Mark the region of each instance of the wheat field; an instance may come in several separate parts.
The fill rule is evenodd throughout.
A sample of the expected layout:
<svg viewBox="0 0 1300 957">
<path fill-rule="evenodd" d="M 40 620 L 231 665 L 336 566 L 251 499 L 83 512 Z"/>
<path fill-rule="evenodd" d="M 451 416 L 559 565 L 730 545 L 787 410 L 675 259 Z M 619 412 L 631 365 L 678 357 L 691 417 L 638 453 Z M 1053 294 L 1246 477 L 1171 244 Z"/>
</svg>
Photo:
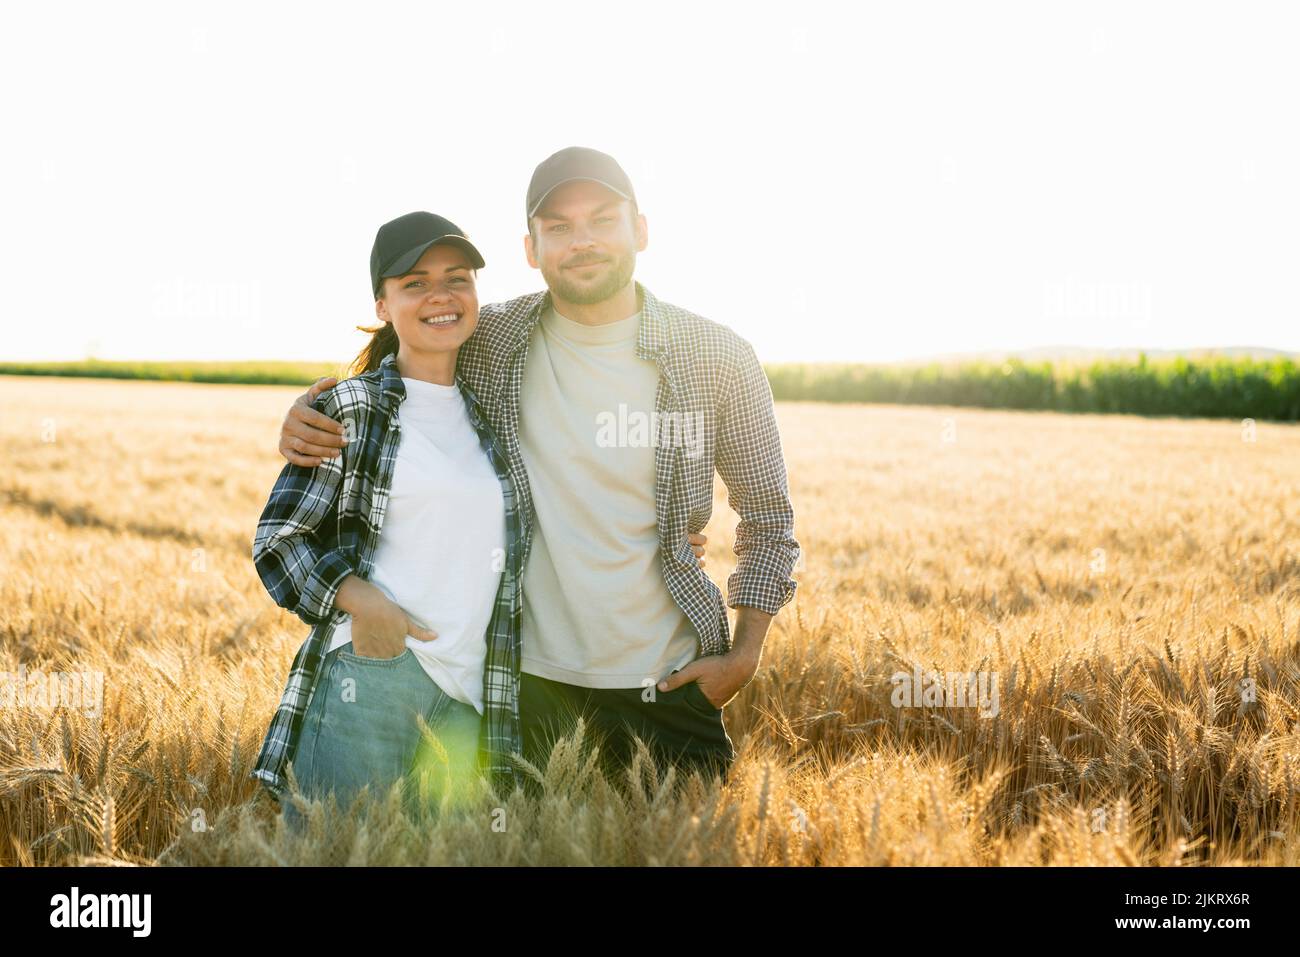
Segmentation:
<svg viewBox="0 0 1300 957">
<path fill-rule="evenodd" d="M 0 860 L 9 865 L 99 864 L 1232 865 L 1300 863 L 1300 427 L 1276 424 L 895 406 L 778 404 L 803 559 L 796 599 L 774 620 L 758 675 L 726 708 L 726 724 L 740 755 L 728 785 L 660 780 L 648 763 L 625 782 L 605 782 L 580 738 L 562 741 L 539 774 L 543 797 L 518 793 L 423 822 L 404 817 L 396 789 L 345 808 L 312 801 L 306 835 L 289 834 L 248 774 L 306 627 L 265 595 L 248 556 L 253 528 L 281 462 L 274 448 L 280 420 L 298 388 L 0 377 L 0 672 L 102 674 L 102 711 L 7 702 L 0 711 Z M 897 674 L 977 673 L 996 678 L 997 708 L 898 699 Z M 719 483 L 708 551 L 708 573 L 722 585 L 731 570 L 734 519 Z"/>
</svg>

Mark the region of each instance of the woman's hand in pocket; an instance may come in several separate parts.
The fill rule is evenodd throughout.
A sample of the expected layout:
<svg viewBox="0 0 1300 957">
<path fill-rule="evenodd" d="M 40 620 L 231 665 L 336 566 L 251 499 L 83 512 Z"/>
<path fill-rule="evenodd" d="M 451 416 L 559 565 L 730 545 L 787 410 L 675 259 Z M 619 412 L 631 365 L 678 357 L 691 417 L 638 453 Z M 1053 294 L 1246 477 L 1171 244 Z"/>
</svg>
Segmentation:
<svg viewBox="0 0 1300 957">
<path fill-rule="evenodd" d="M 362 657 L 393 658 L 405 652 L 405 640 L 408 635 L 423 641 L 436 640 L 437 634 L 415 623 L 404 610 L 373 584 L 352 575 L 345 579 L 336 599 L 336 606 L 352 615 L 351 631 L 354 653 Z"/>
</svg>

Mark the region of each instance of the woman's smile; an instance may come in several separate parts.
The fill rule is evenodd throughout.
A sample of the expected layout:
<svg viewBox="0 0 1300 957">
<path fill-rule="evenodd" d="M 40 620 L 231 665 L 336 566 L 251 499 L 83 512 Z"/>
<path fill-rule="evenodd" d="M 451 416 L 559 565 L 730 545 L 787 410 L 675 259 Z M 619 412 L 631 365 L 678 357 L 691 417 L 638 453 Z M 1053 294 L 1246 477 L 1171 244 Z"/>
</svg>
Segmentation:
<svg viewBox="0 0 1300 957">
<path fill-rule="evenodd" d="M 453 328 L 461 318 L 461 314 L 457 312 L 446 312 L 433 315 L 420 317 L 420 322 L 432 328 L 439 329 Z"/>
</svg>

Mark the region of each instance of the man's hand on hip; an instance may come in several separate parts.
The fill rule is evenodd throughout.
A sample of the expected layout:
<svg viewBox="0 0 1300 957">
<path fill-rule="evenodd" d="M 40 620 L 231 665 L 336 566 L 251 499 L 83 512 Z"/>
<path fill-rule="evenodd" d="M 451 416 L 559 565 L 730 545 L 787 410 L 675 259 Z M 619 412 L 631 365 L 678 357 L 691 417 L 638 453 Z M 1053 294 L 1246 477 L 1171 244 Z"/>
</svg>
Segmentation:
<svg viewBox="0 0 1300 957">
<path fill-rule="evenodd" d="M 665 692 L 671 691 L 691 681 L 695 681 L 713 707 L 722 708 L 745 686 L 751 681 L 758 668 L 758 659 L 742 650 L 734 649 L 726 654 L 705 656 L 697 659 L 659 682 L 658 689 Z"/>
</svg>

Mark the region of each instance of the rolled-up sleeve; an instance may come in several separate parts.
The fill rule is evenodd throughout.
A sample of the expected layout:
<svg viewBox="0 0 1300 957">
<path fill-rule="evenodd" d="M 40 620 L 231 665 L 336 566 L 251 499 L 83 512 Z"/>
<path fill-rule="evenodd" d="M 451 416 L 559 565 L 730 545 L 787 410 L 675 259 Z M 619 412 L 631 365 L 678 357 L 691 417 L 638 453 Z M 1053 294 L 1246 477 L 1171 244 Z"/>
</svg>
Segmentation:
<svg viewBox="0 0 1300 957">
<path fill-rule="evenodd" d="M 334 611 L 335 596 L 344 579 L 356 570 L 352 558 L 341 549 L 326 547 L 330 523 L 337 522 L 337 499 L 348 453 L 346 448 L 341 456 L 327 459 L 313 469 L 288 463 L 283 467 L 257 524 L 252 550 L 254 565 L 265 588 L 278 605 L 296 613 L 305 623 L 313 625 L 327 621 Z M 337 410 L 318 400 L 324 414 L 337 417 Z"/>
<path fill-rule="evenodd" d="M 728 503 L 740 518 L 736 531 L 734 549 L 739 562 L 728 580 L 728 606 L 753 607 L 773 615 L 793 598 L 797 583 L 791 576 L 799 557 L 799 545 L 794 536 L 794 515 L 770 385 L 752 346 L 740 339 L 735 362 L 722 396 L 717 422 L 716 467 L 728 490 Z"/>
</svg>

